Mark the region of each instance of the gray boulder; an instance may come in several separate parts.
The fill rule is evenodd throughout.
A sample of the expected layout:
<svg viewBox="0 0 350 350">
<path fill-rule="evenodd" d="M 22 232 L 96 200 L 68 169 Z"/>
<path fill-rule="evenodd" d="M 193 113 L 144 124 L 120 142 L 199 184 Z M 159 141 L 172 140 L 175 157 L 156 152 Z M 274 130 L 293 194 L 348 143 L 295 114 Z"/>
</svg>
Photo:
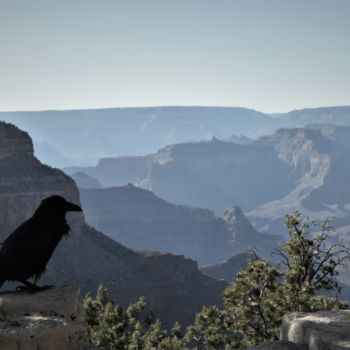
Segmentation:
<svg viewBox="0 0 350 350">
<path fill-rule="evenodd" d="M 290 341 L 296 343 L 304 343 L 308 345 L 308 349 L 313 350 L 343 350 L 350 348 L 350 310 L 336 310 L 334 311 L 325 311 L 308 314 L 291 313 L 284 316 L 281 328 L 281 340 L 286 341 Z"/>
</svg>

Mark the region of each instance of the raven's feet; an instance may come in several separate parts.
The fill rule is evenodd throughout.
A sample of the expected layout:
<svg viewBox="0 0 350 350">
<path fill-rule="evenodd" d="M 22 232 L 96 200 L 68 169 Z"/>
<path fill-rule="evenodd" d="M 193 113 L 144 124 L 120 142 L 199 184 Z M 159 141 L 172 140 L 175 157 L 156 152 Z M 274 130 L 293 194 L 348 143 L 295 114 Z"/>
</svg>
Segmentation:
<svg viewBox="0 0 350 350">
<path fill-rule="evenodd" d="M 36 285 L 31 283 L 27 281 L 23 281 L 24 285 L 25 286 L 18 286 L 16 289 L 16 291 L 24 292 L 23 291 L 31 293 L 41 291 L 48 289 L 50 289 L 54 286 L 45 285 L 47 286 L 36 286 Z"/>
</svg>

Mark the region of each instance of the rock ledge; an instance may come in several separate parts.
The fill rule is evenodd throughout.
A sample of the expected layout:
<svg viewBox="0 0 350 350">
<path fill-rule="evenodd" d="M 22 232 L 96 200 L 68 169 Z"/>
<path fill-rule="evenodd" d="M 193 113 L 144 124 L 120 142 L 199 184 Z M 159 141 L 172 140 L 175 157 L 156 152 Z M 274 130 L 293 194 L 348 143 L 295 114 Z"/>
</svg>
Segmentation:
<svg viewBox="0 0 350 350">
<path fill-rule="evenodd" d="M 80 287 L 60 287 L 34 293 L 20 292 L 0 293 L 0 346 L 1 350 L 35 350 L 39 349 L 60 350 L 76 350 L 91 349 L 89 338 L 88 329 L 85 320 L 85 315 L 80 294 Z"/>
</svg>

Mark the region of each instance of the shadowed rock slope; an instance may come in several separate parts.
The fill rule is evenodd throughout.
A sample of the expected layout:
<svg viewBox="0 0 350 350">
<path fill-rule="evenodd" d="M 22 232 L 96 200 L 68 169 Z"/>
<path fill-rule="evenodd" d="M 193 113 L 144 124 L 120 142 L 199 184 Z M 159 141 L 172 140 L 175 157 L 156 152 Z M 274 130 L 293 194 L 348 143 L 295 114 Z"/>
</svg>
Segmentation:
<svg viewBox="0 0 350 350">
<path fill-rule="evenodd" d="M 169 203 L 156 196 L 152 192 L 135 187 L 131 185 L 102 189 L 81 189 L 81 201 L 87 222 L 122 244 L 137 250 L 154 250 L 184 255 L 197 261 L 201 265 L 216 262 L 231 256 L 233 252 L 230 235 L 223 220 L 216 218 L 214 213 L 210 210 L 193 208 Z"/>
<path fill-rule="evenodd" d="M 226 208 L 222 216 L 218 217 L 210 210 L 172 204 L 156 196 L 152 192 L 135 187 L 130 184 L 126 186 L 101 189 L 81 189 L 81 201 L 86 217 L 87 223 L 100 230 L 115 240 L 127 246 L 137 250 L 154 250 L 168 252 L 175 254 L 182 254 L 189 258 L 196 260 L 200 266 L 219 262 L 241 252 L 254 248 L 260 256 L 270 256 L 270 252 L 278 243 L 279 237 L 257 232 L 252 226 L 239 207 Z"/>
<path fill-rule="evenodd" d="M 232 283 L 235 279 L 238 272 L 248 264 L 248 262 L 254 257 L 248 252 L 242 253 L 234 256 L 220 263 L 215 264 L 202 267 L 201 270 L 205 275 L 215 278 L 219 279 L 223 279 L 229 283 Z"/>
<path fill-rule="evenodd" d="M 59 246 L 48 266 L 47 271 L 42 280 L 44 284 L 66 285 L 79 284 L 84 293 L 90 291 L 94 293 L 100 283 L 107 287 L 110 295 L 118 304 L 125 305 L 136 300 L 141 295 L 146 296 L 149 308 L 158 316 L 166 327 L 171 327 L 175 320 L 187 325 L 193 322 L 195 313 L 199 312 L 203 305 L 221 304 L 221 294 L 227 284 L 205 276 L 199 271 L 195 261 L 182 257 L 164 253 L 137 253 L 125 247 L 86 225 L 82 229 L 81 235 L 72 237 Z"/>
<path fill-rule="evenodd" d="M 69 239 L 62 242 L 56 250 L 40 283 L 59 285 L 66 284 L 80 285 L 84 293 L 90 291 L 94 293 L 98 285 L 102 283 L 109 289 L 111 297 L 123 305 L 136 300 L 138 296 L 145 295 L 149 302 L 149 306 L 159 316 L 167 327 L 177 320 L 187 324 L 193 321 L 195 313 L 199 311 L 203 304 L 220 304 L 220 295 L 226 284 L 205 276 L 199 271 L 195 262 L 182 257 L 168 254 L 140 254 L 126 248 L 87 226 L 82 215 L 76 214 L 69 219 L 72 230 Z M 79 192 L 73 180 L 60 171 L 41 164 L 34 156 L 31 139 L 28 134 L 9 124 L 0 123 L 0 205 L 1 239 L 6 238 L 15 227 L 32 215 L 42 198 L 54 194 L 61 194 L 75 203 L 79 203 Z M 14 286 L 6 283 L 3 288 L 7 289 Z"/>
</svg>

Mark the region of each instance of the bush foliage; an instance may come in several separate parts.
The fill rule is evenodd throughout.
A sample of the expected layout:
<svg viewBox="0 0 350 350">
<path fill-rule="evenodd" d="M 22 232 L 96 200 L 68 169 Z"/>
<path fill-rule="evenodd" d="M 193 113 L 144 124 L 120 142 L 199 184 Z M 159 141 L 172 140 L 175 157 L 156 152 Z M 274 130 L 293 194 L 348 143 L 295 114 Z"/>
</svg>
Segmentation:
<svg viewBox="0 0 350 350">
<path fill-rule="evenodd" d="M 340 290 L 337 280 L 338 273 L 349 257 L 349 250 L 344 244 L 328 242 L 329 222 L 325 221 L 320 225 L 303 218 L 299 211 L 287 216 L 286 224 L 289 236 L 289 240 L 274 252 L 280 259 L 279 264 L 257 259 L 250 262 L 247 267 L 238 273 L 236 279 L 223 293 L 224 309 L 213 306 L 205 306 L 197 316 L 193 325 L 189 326 L 183 335 L 180 324 L 175 324 L 170 334 L 161 328 L 161 323 L 151 313 L 145 314 L 145 298 L 140 298 L 136 303 L 124 308 L 115 305 L 108 299 L 106 287 L 99 287 L 96 298 L 87 295 L 84 301 L 93 343 L 100 349 L 112 349 L 149 350 L 153 349 L 168 350 L 199 349 L 233 349 L 242 348 L 265 341 L 278 339 L 282 316 L 289 312 L 310 312 L 346 308 L 347 304 L 337 298 Z M 323 295 L 323 291 L 333 291 L 335 296 Z M 318 229 L 319 233 L 312 234 L 314 228 Z"/>
</svg>

